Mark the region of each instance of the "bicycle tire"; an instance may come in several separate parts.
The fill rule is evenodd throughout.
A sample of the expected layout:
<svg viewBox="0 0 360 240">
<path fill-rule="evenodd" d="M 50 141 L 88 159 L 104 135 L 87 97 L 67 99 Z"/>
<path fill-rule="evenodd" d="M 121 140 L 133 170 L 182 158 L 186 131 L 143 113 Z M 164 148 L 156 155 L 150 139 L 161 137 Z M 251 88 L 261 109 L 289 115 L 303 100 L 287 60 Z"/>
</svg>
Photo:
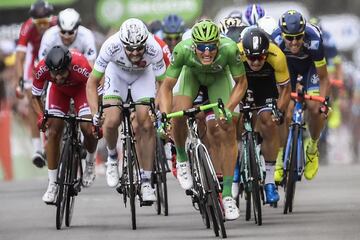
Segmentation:
<svg viewBox="0 0 360 240">
<path fill-rule="evenodd" d="M 128 138 L 126 140 L 126 147 L 127 161 L 128 161 L 127 165 L 128 169 L 129 187 L 128 195 L 129 197 L 131 214 L 132 224 L 132 229 L 135 230 L 136 228 L 136 215 L 135 198 L 135 194 L 134 173 L 134 167 L 132 147 L 131 140 L 132 139 Z"/>
<path fill-rule="evenodd" d="M 209 210 L 206 205 L 206 196 L 202 193 L 204 193 L 204 187 L 206 183 L 204 182 L 203 181 L 204 177 L 200 177 L 200 173 L 201 175 L 199 163 L 193 154 L 194 150 L 188 150 L 188 158 L 190 161 L 190 165 L 193 182 L 193 187 L 195 192 L 199 194 L 191 196 L 196 199 L 197 203 L 202 220 L 207 229 L 211 227 L 210 223 Z"/>
<path fill-rule="evenodd" d="M 261 207 L 260 190 L 260 177 L 259 170 L 256 158 L 256 155 L 255 142 L 252 134 L 248 134 L 248 138 L 249 154 L 250 172 L 252 180 L 252 186 L 251 191 L 253 204 L 253 208 L 255 223 L 259 225 L 259 226 L 262 225 L 262 211 Z"/>
<path fill-rule="evenodd" d="M 210 157 L 207 152 L 201 144 L 198 149 L 199 157 L 204 172 L 205 178 L 207 182 L 207 190 L 209 194 L 208 201 L 212 218 L 214 231 L 215 235 L 219 237 L 219 231 L 222 238 L 227 238 L 226 230 L 224 223 L 224 215 L 220 201 L 221 201 L 214 177 L 212 173 L 208 164 L 206 163 L 211 162 Z"/>
<path fill-rule="evenodd" d="M 65 143 L 62 149 L 58 166 L 57 182 L 58 186 L 58 193 L 56 203 L 56 227 L 58 230 L 61 229 L 63 221 L 68 191 L 68 185 L 66 185 L 68 176 L 69 174 L 67 173 L 68 167 L 68 161 L 70 148 L 71 144 L 69 138 Z"/>
<path fill-rule="evenodd" d="M 286 178 L 284 190 L 285 190 L 284 206 L 284 210 L 283 213 L 286 214 L 289 212 L 292 212 L 294 196 L 295 194 L 295 190 L 297 178 L 297 156 L 299 127 L 300 126 L 296 125 L 291 129 L 293 131 L 292 140 L 291 150 L 290 161 L 288 161 L 288 165 L 286 169 Z"/>
<path fill-rule="evenodd" d="M 165 153 L 164 146 L 163 142 L 159 136 L 157 136 L 156 139 L 156 162 L 157 170 L 156 168 L 157 174 L 156 173 L 157 179 L 157 186 L 160 190 L 156 192 L 160 195 L 158 195 L 157 204 L 158 210 L 158 214 L 160 214 L 162 209 L 165 216 L 168 216 L 168 197 L 167 188 L 166 167 L 167 161 Z"/>
<path fill-rule="evenodd" d="M 68 188 L 69 188 L 66 205 L 65 212 L 65 224 L 68 228 L 70 226 L 72 218 L 74 206 L 75 204 L 75 199 L 78 189 L 74 189 L 77 187 L 77 184 L 80 188 L 81 181 L 80 183 L 78 178 L 77 180 L 78 172 L 79 168 L 81 167 L 80 163 L 79 154 L 75 153 L 71 154 L 72 158 L 70 162 L 71 164 L 70 173 L 69 184 Z"/>
<path fill-rule="evenodd" d="M 248 221 L 251 219 L 251 202 L 252 204 L 251 197 L 251 192 L 249 191 L 245 191 L 245 195 L 246 207 L 245 220 Z"/>
</svg>

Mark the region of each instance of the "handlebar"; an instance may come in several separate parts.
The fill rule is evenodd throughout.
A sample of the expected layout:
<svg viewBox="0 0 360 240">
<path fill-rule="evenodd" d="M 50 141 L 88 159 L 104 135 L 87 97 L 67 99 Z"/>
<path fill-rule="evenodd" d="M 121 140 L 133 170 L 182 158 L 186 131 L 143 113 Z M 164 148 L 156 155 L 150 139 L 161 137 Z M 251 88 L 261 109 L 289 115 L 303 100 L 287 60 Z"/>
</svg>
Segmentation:
<svg viewBox="0 0 360 240">
<path fill-rule="evenodd" d="M 46 123 L 49 118 L 54 118 L 61 119 L 70 123 L 73 122 L 87 122 L 92 123 L 92 119 L 88 118 L 80 117 L 76 115 L 72 114 L 64 114 L 66 115 L 60 114 L 51 114 L 46 110 L 44 113 L 43 120 L 40 129 L 44 129 Z"/>
<path fill-rule="evenodd" d="M 313 96 L 311 95 L 298 93 L 292 92 L 291 94 L 291 98 L 295 99 L 296 101 L 303 102 L 304 100 L 308 100 L 315 101 L 321 103 L 322 103 L 322 105 L 319 110 L 319 113 L 323 113 L 327 114 L 331 108 L 329 107 L 330 103 L 329 96 L 324 97 L 318 96 Z"/>
</svg>

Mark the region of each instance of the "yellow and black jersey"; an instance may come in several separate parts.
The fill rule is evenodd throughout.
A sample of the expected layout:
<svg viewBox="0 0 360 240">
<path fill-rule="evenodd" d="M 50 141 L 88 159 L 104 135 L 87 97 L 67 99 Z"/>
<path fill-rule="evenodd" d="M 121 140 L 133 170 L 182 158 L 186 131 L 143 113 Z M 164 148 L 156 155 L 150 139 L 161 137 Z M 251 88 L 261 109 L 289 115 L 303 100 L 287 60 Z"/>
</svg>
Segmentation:
<svg viewBox="0 0 360 240">
<path fill-rule="evenodd" d="M 238 45 L 240 52 L 241 58 L 245 66 L 246 74 L 248 82 L 248 89 L 252 90 L 254 95 L 255 102 L 257 106 L 265 105 L 266 99 L 271 98 L 278 98 L 278 92 L 277 85 L 283 85 L 288 84 L 290 80 L 286 57 L 279 47 L 270 41 L 268 53 L 264 66 L 258 71 L 253 71 L 249 66 L 246 60 L 246 58 L 241 41 Z"/>
</svg>

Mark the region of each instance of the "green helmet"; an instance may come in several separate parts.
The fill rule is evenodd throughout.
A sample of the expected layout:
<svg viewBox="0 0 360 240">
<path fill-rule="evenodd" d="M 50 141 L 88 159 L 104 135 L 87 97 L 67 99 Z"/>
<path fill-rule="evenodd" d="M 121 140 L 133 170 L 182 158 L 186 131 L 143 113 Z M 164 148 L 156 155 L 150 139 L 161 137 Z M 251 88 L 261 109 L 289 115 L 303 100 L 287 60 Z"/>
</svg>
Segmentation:
<svg viewBox="0 0 360 240">
<path fill-rule="evenodd" d="M 192 40 L 196 43 L 202 43 L 218 41 L 220 36 L 220 32 L 218 27 L 215 23 L 208 19 L 206 19 L 200 21 L 193 26 L 192 31 Z"/>
</svg>

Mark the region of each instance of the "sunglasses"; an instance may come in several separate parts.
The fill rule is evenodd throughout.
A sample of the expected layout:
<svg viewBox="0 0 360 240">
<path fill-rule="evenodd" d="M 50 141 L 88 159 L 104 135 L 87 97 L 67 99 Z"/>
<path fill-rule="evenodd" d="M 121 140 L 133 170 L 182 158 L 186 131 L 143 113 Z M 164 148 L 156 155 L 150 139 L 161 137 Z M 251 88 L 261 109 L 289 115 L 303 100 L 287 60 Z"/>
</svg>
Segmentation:
<svg viewBox="0 0 360 240">
<path fill-rule="evenodd" d="M 218 44 L 217 43 L 214 43 L 210 44 L 196 44 L 196 49 L 202 52 L 205 52 L 207 50 L 211 52 L 212 51 L 216 50 L 218 48 Z"/>
<path fill-rule="evenodd" d="M 302 39 L 304 37 L 304 33 L 299 33 L 301 34 L 293 35 L 283 34 L 284 38 L 289 41 L 297 40 L 297 41 Z"/>
<path fill-rule="evenodd" d="M 67 35 L 65 34 L 70 35 L 72 35 L 77 31 L 75 30 L 68 31 L 62 30 L 60 31 L 62 35 Z"/>
<path fill-rule="evenodd" d="M 146 45 L 126 45 L 125 48 L 128 52 L 130 52 L 139 51 L 137 52 L 144 50 L 145 46 Z"/>
<path fill-rule="evenodd" d="M 265 54 L 261 54 L 259 55 L 252 55 L 254 56 L 248 55 L 246 57 L 247 59 L 253 62 L 257 60 L 260 61 L 262 61 L 266 59 L 267 55 Z"/>
<path fill-rule="evenodd" d="M 164 39 L 169 40 L 174 40 L 179 41 L 181 38 L 181 34 L 164 34 Z"/>
</svg>

